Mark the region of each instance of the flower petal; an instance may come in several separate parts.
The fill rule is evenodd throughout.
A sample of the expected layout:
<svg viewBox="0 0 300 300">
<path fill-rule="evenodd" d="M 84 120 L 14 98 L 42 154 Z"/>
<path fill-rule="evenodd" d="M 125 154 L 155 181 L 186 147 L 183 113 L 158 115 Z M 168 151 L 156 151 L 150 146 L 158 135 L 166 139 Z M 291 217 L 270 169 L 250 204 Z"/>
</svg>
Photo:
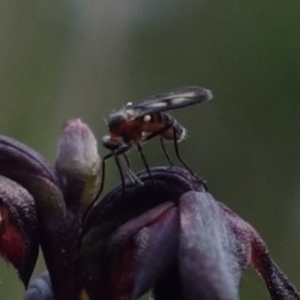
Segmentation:
<svg viewBox="0 0 300 300">
<path fill-rule="evenodd" d="M 14 266 L 18 271 L 19 275 L 25 286 L 27 286 L 35 265 L 38 253 L 38 247 L 39 243 L 38 238 L 38 224 L 33 197 L 22 187 L 9 179 L 4 177 L 0 176 L 0 255 L 14 265 Z"/>
<path fill-rule="evenodd" d="M 135 217 L 146 211 L 166 201 L 177 202 L 180 196 L 184 193 L 191 190 L 201 191 L 205 190 L 204 182 L 193 176 L 187 171 L 181 168 L 173 167 L 156 167 L 151 169 L 151 177 L 149 176 L 148 172 L 144 170 L 137 175 L 144 184 L 143 186 L 135 184 L 128 180 L 126 182 L 124 195 L 122 185 L 119 185 L 110 192 L 100 201 L 96 203 L 88 212 L 83 224 L 82 233 L 83 238 L 89 230 L 93 230 L 98 226 L 102 226 L 106 223 L 111 223 L 118 224 L 123 223 L 130 219 Z M 151 179 L 152 178 L 156 182 L 154 187 Z"/>
<path fill-rule="evenodd" d="M 1 168 L 0 173 L 5 176 L 10 177 L 17 173 L 24 173 L 31 174 L 39 176 L 46 178 L 53 183 L 58 184 L 58 181 L 55 173 L 53 169 L 46 161 L 42 156 L 32 149 L 25 145 L 13 139 L 0 135 L 0 158 Z"/>
<path fill-rule="evenodd" d="M 126 296 L 132 299 L 136 299 L 148 291 L 169 269 L 176 261 L 178 228 L 178 217 L 177 208 L 170 203 L 166 203 L 150 210 L 137 218 L 132 220 L 120 227 L 110 240 L 110 245 L 107 252 L 109 256 L 107 259 L 112 262 L 107 267 L 108 273 L 110 273 L 110 291 L 112 299 L 121 299 Z"/>
<path fill-rule="evenodd" d="M 144 186 L 133 184 L 129 181 L 126 182 L 126 186 L 125 193 L 123 194 L 121 185 L 112 190 L 101 202 L 97 202 L 89 211 L 83 225 L 80 253 L 80 260 L 82 279 L 84 286 L 92 300 L 101 297 L 105 300 L 102 284 L 105 280 L 106 271 L 105 266 L 107 249 L 112 234 L 129 221 L 136 218 L 162 204 L 163 203 L 171 203 L 176 205 L 180 196 L 187 191 L 195 189 L 201 191 L 205 190 L 203 183 L 194 177 L 187 171 L 180 168 L 161 167 L 151 168 L 151 176 L 155 183 L 154 187 L 147 171 L 139 172 L 138 176 L 144 182 Z"/>
<path fill-rule="evenodd" d="M 252 227 L 223 204 L 216 201 L 206 190 L 203 182 L 180 168 L 166 168 L 160 167 L 151 169 L 151 178 L 146 171 L 137 174 L 144 185 L 135 185 L 126 180 L 125 193 L 122 185 L 115 188 L 100 202 L 95 203 L 88 213 L 83 226 L 80 253 L 80 257 L 83 291 L 90 299 L 119 300 L 124 298 L 134 300 L 152 287 L 154 300 L 172 299 L 177 300 L 239 300 L 238 291 L 242 276 L 247 266 L 252 263 L 266 281 L 272 300 L 300 300 L 299 295 L 270 257 L 264 243 Z"/>
<path fill-rule="evenodd" d="M 253 230 L 252 233 L 252 264 L 259 273 L 263 278 L 266 283 L 268 289 L 272 299 L 275 300 L 287 300 L 285 299 L 294 300 L 300 300 L 300 295 L 289 281 L 288 279 L 272 259 L 269 254 L 269 252 L 265 244 L 258 234 Z"/>
<path fill-rule="evenodd" d="M 223 222 L 222 212 L 218 204 L 209 193 L 203 192 L 187 192 L 180 199 L 180 221 L 179 258 L 179 268 L 182 287 L 183 299 L 190 300 L 196 299 L 209 300 L 214 300 L 218 299 L 226 300 L 230 300 L 238 299 L 238 288 L 243 271 L 240 267 L 237 257 L 233 256 L 231 250 L 228 246 L 234 244 L 234 236 L 228 230 Z"/>
</svg>

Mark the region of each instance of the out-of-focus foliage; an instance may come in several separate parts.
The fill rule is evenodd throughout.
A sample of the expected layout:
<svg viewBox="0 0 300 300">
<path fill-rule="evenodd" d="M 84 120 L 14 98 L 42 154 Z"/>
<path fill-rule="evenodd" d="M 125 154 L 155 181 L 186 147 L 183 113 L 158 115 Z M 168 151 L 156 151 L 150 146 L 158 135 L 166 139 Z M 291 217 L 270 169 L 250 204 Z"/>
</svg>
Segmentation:
<svg viewBox="0 0 300 300">
<path fill-rule="evenodd" d="M 251 223 L 265 239 L 275 259 L 299 290 L 300 283 L 299 231 L 300 197 L 300 169 L 299 165 L 300 133 L 300 39 L 300 3 L 294 0 L 261 2 L 256 0 L 246 2 L 202 1 L 153 1 L 139 0 L 74 2 L 70 1 L 34 1 L 28 2 L 3 0 L 0 4 L 0 133 L 12 136 L 28 144 L 48 156 L 53 153 L 62 123 L 69 118 L 78 116 L 90 124 L 99 138 L 106 133 L 104 117 L 127 101 L 133 101 L 155 93 L 186 85 L 201 85 L 214 91 L 215 99 L 205 105 L 179 111 L 174 114 L 189 130 L 189 138 L 181 144 L 181 153 L 196 172 L 208 180 L 209 190 Z M 0 298 L 20 299 L 23 292 L 16 275 L 1 260 L 0 271 Z M 245 279 L 242 299 L 253 299 L 253 294 L 263 300 L 268 298 L 259 281 L 251 275 Z M 152 141 L 144 150 L 151 166 L 166 163 L 156 142 Z M 112 187 L 119 179 L 114 163 L 110 162 L 107 168 L 106 188 Z M 132 150 L 131 155 L 134 170 L 142 168 L 138 155 Z"/>
</svg>

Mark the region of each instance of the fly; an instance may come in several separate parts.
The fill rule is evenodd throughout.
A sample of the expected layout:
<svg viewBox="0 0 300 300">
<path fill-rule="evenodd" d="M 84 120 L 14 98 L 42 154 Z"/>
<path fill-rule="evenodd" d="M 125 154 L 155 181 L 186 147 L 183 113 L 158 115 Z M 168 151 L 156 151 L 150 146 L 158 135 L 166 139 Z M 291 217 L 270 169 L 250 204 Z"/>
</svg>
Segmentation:
<svg viewBox="0 0 300 300">
<path fill-rule="evenodd" d="M 108 123 L 109 134 L 104 136 L 102 140 L 104 147 L 112 151 L 103 158 L 106 159 L 114 156 L 120 169 L 120 164 L 117 157 L 122 154 L 126 154 L 128 150 L 135 146 L 139 152 L 146 168 L 150 175 L 150 170 L 142 150 L 142 144 L 159 135 L 161 145 L 164 153 L 170 165 L 174 165 L 166 149 L 164 141 L 173 141 L 176 155 L 178 159 L 186 169 L 193 173 L 192 171 L 183 160 L 179 152 L 178 145 L 186 136 L 186 129 L 173 117 L 166 111 L 168 111 L 198 104 L 211 100 L 213 96 L 210 90 L 201 87 L 193 86 L 176 89 L 168 92 L 155 95 L 135 104 L 131 102 L 127 103 L 122 109 L 115 113 L 111 114 Z M 129 164 L 127 164 L 127 175 L 129 168 Z M 132 171 L 130 175 L 132 178 Z"/>
</svg>

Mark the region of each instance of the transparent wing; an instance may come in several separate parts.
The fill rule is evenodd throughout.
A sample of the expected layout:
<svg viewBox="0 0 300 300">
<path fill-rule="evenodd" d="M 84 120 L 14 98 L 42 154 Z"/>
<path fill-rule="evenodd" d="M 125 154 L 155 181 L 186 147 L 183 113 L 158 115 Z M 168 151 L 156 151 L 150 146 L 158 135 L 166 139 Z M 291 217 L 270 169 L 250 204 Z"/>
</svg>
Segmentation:
<svg viewBox="0 0 300 300">
<path fill-rule="evenodd" d="M 167 92 L 152 96 L 136 104 L 128 103 L 125 110 L 132 110 L 134 114 L 134 119 L 138 118 L 151 113 L 163 112 L 201 103 L 211 100 L 213 96 L 211 91 L 207 89 L 200 87 L 194 86 L 186 87 L 180 88 Z"/>
</svg>

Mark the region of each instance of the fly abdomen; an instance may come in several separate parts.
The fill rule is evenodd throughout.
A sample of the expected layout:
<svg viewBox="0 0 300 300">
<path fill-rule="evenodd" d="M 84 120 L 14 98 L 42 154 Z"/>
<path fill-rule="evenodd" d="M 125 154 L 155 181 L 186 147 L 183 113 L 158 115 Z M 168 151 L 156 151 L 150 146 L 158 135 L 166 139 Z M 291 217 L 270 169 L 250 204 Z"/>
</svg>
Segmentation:
<svg viewBox="0 0 300 300">
<path fill-rule="evenodd" d="M 166 128 L 167 126 L 168 128 L 160 135 L 165 139 L 171 141 L 177 140 L 177 142 L 181 142 L 186 136 L 186 129 L 175 119 L 170 115 L 165 113 L 161 115 L 163 116 L 163 122 Z"/>
</svg>

